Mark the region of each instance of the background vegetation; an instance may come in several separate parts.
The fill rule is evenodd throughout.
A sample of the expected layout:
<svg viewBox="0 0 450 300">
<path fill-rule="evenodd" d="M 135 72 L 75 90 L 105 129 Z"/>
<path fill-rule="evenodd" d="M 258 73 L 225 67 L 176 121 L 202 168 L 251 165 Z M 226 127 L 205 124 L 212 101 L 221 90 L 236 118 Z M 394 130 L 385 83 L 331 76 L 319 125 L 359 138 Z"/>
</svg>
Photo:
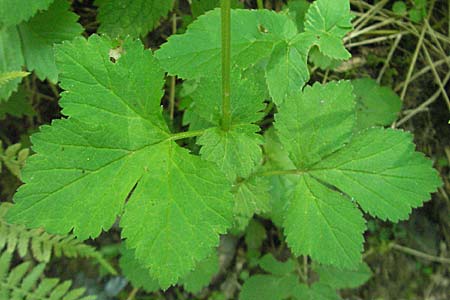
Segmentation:
<svg viewBox="0 0 450 300">
<path fill-rule="evenodd" d="M 343 299 L 447 299 L 450 294 L 449 260 L 450 254 L 450 208 L 449 191 L 450 139 L 448 82 L 450 78 L 450 3 L 446 0 L 365 1 L 351 0 L 354 16 L 354 29 L 344 40 L 353 57 L 343 64 L 324 68 L 323 61 L 314 61 L 312 81 L 326 82 L 330 80 L 370 77 L 395 91 L 402 101 L 402 109 L 392 126 L 413 132 L 418 149 L 434 160 L 445 184 L 422 208 L 414 210 L 410 220 L 396 224 L 381 221 L 367 216 L 369 229 L 366 233 L 365 258 L 373 273 L 371 279 L 358 289 L 342 291 Z M 118 261 L 120 239 L 117 227 L 95 240 L 83 244 L 70 237 L 51 236 L 38 230 L 31 231 L 5 223 L 1 218 L 9 204 L 2 204 L 0 211 L 0 249 L 4 251 L 0 259 L 0 278 L 5 265 L 29 270 L 34 265 L 34 276 L 43 282 L 43 272 L 48 276 L 73 281 L 74 287 L 86 287 L 88 294 L 97 295 L 99 299 L 206 299 L 233 299 L 237 294 L 250 271 L 248 258 L 249 248 L 244 236 L 227 236 L 223 239 L 220 251 L 221 266 L 211 285 L 194 296 L 185 289 L 174 287 L 165 292 L 149 294 L 132 286 L 121 273 Z M 20 170 L 30 151 L 29 136 L 41 126 L 61 117 L 58 101 L 60 91 L 58 86 L 46 80 L 42 81 L 33 73 L 25 77 L 18 92 L 13 95 L 19 105 L 11 105 L 11 101 L 0 103 L 0 167 L 0 198 L 2 202 L 11 202 L 14 192 L 20 184 Z M 182 33 L 190 22 L 208 7 L 190 3 L 199 1 L 177 0 L 172 11 L 142 39 L 148 48 L 157 49 L 173 32 Z M 167 118 L 173 118 L 175 126 L 181 129 L 184 100 L 180 82 L 169 77 L 164 104 Z M 286 248 L 280 241 L 281 231 L 267 220 L 257 219 L 264 230 L 259 231 L 260 241 L 252 241 L 262 246 L 257 250 L 265 253 L 276 253 L 281 258 Z M 73 0 L 70 7 L 78 16 L 86 37 L 96 32 L 99 25 L 97 17 L 98 11 L 92 0 Z M 266 9 L 282 10 L 294 9 L 294 1 L 267 0 L 262 3 Z M 257 8 L 257 1 L 240 1 L 247 8 Z M 219 1 L 203 1 L 214 7 Z M 175 108 L 170 107 L 174 98 Z"/>
</svg>

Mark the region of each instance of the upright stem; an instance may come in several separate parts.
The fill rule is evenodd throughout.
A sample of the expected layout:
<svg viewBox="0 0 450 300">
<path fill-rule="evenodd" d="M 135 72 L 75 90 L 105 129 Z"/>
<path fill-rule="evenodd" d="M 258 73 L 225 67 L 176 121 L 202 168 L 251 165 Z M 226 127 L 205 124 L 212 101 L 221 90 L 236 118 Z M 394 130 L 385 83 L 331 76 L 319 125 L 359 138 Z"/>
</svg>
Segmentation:
<svg viewBox="0 0 450 300">
<path fill-rule="evenodd" d="M 231 17 L 230 0 L 222 0 L 221 6 L 222 32 L 222 125 L 222 129 L 226 131 L 230 130 L 231 124 L 231 105 L 230 101 L 231 79 L 230 77 L 231 69 Z"/>
<path fill-rule="evenodd" d="M 172 120 L 172 122 L 174 118 L 175 104 L 175 92 L 176 80 L 176 76 L 172 76 L 171 79 L 170 86 L 169 105 L 169 110 L 170 120 Z M 174 13 L 172 19 L 172 33 L 175 34 L 177 30 L 177 17 L 176 13 Z"/>
<path fill-rule="evenodd" d="M 262 0 L 257 0 L 257 8 L 260 9 L 264 9 L 264 1 Z"/>
</svg>

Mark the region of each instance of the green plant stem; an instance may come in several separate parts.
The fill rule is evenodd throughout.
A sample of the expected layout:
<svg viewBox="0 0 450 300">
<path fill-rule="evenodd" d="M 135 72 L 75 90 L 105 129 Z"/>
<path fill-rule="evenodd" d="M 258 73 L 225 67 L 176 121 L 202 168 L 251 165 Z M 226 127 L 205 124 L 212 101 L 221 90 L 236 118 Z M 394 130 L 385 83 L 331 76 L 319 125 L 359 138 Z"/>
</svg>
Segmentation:
<svg viewBox="0 0 450 300">
<path fill-rule="evenodd" d="M 169 105 L 169 111 L 170 119 L 172 122 L 174 118 L 175 106 L 175 92 L 176 80 L 176 76 L 172 76 L 171 79 L 170 86 Z M 172 33 L 175 34 L 177 30 L 177 16 L 175 12 L 172 17 Z"/>
<path fill-rule="evenodd" d="M 134 288 L 130 293 L 127 298 L 127 300 L 134 300 L 135 298 L 135 296 L 139 290 L 138 288 Z"/>
<path fill-rule="evenodd" d="M 264 9 L 264 4 L 263 0 L 257 0 L 257 8 L 260 9 Z"/>
<path fill-rule="evenodd" d="M 230 0 L 222 0 L 221 7 L 221 12 L 222 44 L 222 125 L 221 123 L 223 131 L 228 131 L 231 126 L 231 105 L 230 101 L 231 85 L 231 18 L 231 9 Z"/>
<path fill-rule="evenodd" d="M 203 135 L 203 134 L 205 130 L 196 130 L 198 131 L 193 131 L 181 132 L 173 134 L 167 139 L 173 141 L 182 139 L 186 138 L 195 137 Z"/>
</svg>

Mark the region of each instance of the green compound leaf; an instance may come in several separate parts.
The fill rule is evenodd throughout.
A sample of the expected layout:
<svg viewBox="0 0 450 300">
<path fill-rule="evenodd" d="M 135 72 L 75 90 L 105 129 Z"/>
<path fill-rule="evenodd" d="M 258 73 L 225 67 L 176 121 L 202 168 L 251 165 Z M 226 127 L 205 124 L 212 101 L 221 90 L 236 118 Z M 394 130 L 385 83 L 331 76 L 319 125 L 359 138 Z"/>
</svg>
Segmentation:
<svg viewBox="0 0 450 300">
<path fill-rule="evenodd" d="M 372 128 L 353 137 L 350 143 L 332 155 L 324 159 L 312 168 L 311 174 L 335 186 L 355 199 L 364 211 L 384 220 L 399 221 L 407 218 L 413 208 L 421 206 L 423 202 L 430 199 L 430 193 L 434 192 L 441 184 L 437 171 L 432 168 L 432 162 L 421 153 L 415 152 L 411 134 L 397 130 L 378 128 Z"/>
<path fill-rule="evenodd" d="M 185 79 L 197 78 L 209 74 L 216 74 L 221 64 L 221 42 L 220 9 L 216 9 L 201 16 L 189 26 L 185 34 L 171 36 L 165 44 L 156 52 L 156 56 L 164 68 L 171 75 L 176 75 Z M 231 12 L 231 52 L 233 66 L 244 68 L 254 64 L 270 55 L 273 46 L 277 41 L 291 39 L 297 32 L 294 22 L 284 15 L 278 14 L 274 11 L 262 10 L 248 10 L 236 9 Z"/>
<path fill-rule="evenodd" d="M 293 95 L 279 107 L 279 112 L 275 117 L 276 120 L 275 127 L 281 142 L 284 147 L 297 167 L 302 168 L 309 166 L 321 160 L 324 156 L 329 154 L 343 146 L 351 138 L 352 130 L 355 124 L 355 104 L 350 82 L 346 81 L 334 82 L 324 85 L 316 83 L 312 87 L 308 86 L 300 93 Z"/>
<path fill-rule="evenodd" d="M 58 73 L 54 56 L 53 45 L 61 42 L 65 40 L 71 40 L 80 35 L 83 31 L 82 25 L 77 24 L 78 16 L 70 11 L 70 3 L 65 0 L 56 0 L 49 8 L 48 10 L 40 13 L 35 16 L 27 22 L 22 24 L 18 27 L 22 38 L 23 52 L 27 69 L 35 72 L 38 78 L 42 80 L 48 78 L 51 82 L 56 83 L 58 79 Z"/>
<path fill-rule="evenodd" d="M 13 27 L 6 27 L 0 28 L 0 57 L 2 62 L 0 65 L 0 74 L 20 71 L 24 64 L 24 60 L 22 54 L 21 44 L 20 37 L 18 31 L 16 27 L 12 26 Z M 7 99 L 13 92 L 17 90 L 18 85 L 21 81 L 23 77 L 16 77 L 16 78 L 9 80 L 5 82 L 0 85 L 0 102 Z"/>
<path fill-rule="evenodd" d="M 320 265 L 314 265 L 314 271 L 318 273 L 320 279 L 320 283 L 326 284 L 336 289 L 351 288 L 356 288 L 362 285 L 368 281 L 372 275 L 371 271 L 367 264 L 361 262 L 355 270 L 344 270 L 336 268 L 336 267 Z"/>
<path fill-rule="evenodd" d="M 94 4 L 98 6 L 98 16 L 97 18 L 100 23 L 99 32 L 108 34 L 113 37 L 124 37 L 129 36 L 137 38 L 146 34 L 157 26 L 161 18 L 167 15 L 173 6 L 174 0 L 130 0 L 126 1 L 118 0 L 96 0 Z"/>
<path fill-rule="evenodd" d="M 352 28 L 351 21 L 353 17 L 350 12 L 350 2 L 347 0 L 318 0 L 311 5 L 306 15 L 305 25 L 305 34 L 310 35 L 314 35 L 316 38 L 316 44 L 324 55 L 328 56 L 335 59 L 345 60 L 351 57 L 351 54 L 343 47 L 342 39 Z"/>
<path fill-rule="evenodd" d="M 35 0 L 31 1 L 27 0 L 0 0 L 0 28 L 15 25 L 27 20 L 34 15 L 40 10 L 46 10 L 49 6 L 54 0 Z"/>
<path fill-rule="evenodd" d="M 412 208 L 420 206 L 441 183 L 438 174 L 432 167 L 432 163 L 420 153 L 414 151 L 411 135 L 400 131 L 378 128 L 370 129 L 353 135 L 355 124 L 355 105 L 349 81 L 308 87 L 296 98 L 290 99 L 280 106 L 275 125 L 282 145 L 295 164 L 294 168 L 281 166 L 285 171 L 275 171 L 275 175 L 285 173 L 288 178 L 299 178 L 292 181 L 287 203 L 284 206 L 284 225 L 289 245 L 297 255 L 307 254 L 319 262 L 345 268 L 357 268 L 363 241 L 361 234 L 365 228 L 363 218 L 353 202 L 358 203 L 364 211 L 381 218 L 396 221 L 407 218 Z"/>
<path fill-rule="evenodd" d="M 122 211 L 125 200 L 129 197 L 121 223 L 128 248 L 134 249 L 137 259 L 150 269 L 150 273 L 164 289 L 175 283 L 179 277 L 193 269 L 197 261 L 204 259 L 219 242 L 219 234 L 224 233 L 232 222 L 233 199 L 229 190 L 230 184 L 215 165 L 190 154 L 172 141 L 175 137 L 169 133 L 161 113 L 160 102 L 164 80 L 163 73 L 149 51 L 144 50 L 141 42 L 125 40 L 121 46 L 123 53 L 116 63 L 110 61 L 109 52 L 118 45 L 107 38 L 94 35 L 87 40 L 80 38 L 56 47 L 58 66 L 61 71 L 61 87 L 66 90 L 61 100 L 62 112 L 70 118 L 54 121 L 52 125 L 42 127 L 41 132 L 32 137 L 36 154 L 29 159 L 23 173 L 24 184 L 15 195 L 15 204 L 8 213 L 9 221 L 23 223 L 30 227 L 44 227 L 48 232 L 65 233 L 73 229 L 75 235 L 81 238 L 97 237 L 103 229 L 109 229 Z"/>
<path fill-rule="evenodd" d="M 308 175 L 304 175 L 291 193 L 289 204 L 286 209 L 284 223 L 286 240 L 296 255 L 309 255 L 316 261 L 341 267 L 355 268 L 361 260 L 364 239 L 362 234 L 365 230 L 365 221 L 362 214 L 354 204 L 341 194 L 330 189 Z"/>
<path fill-rule="evenodd" d="M 375 80 L 368 78 L 364 78 L 360 79 L 352 80 L 352 84 L 354 88 L 354 94 L 356 95 L 357 107 L 357 130 L 362 130 L 374 126 L 387 126 L 396 120 L 400 111 L 402 104 L 400 97 L 393 91 L 389 88 L 380 86 Z"/>
</svg>

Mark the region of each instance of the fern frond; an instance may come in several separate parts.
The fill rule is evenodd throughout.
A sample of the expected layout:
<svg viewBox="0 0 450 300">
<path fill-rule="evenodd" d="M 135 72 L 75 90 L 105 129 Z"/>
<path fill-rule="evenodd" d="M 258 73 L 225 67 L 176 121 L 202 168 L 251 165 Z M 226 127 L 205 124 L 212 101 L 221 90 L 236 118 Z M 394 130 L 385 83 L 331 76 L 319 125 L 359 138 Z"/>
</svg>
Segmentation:
<svg viewBox="0 0 450 300">
<path fill-rule="evenodd" d="M 14 144 L 8 147 L 3 151 L 2 143 L 0 140 L 0 172 L 2 169 L 2 161 L 12 174 L 19 178 L 21 177 L 21 171 L 29 154 L 29 148 L 22 149 L 22 145 L 20 143 Z"/>
<path fill-rule="evenodd" d="M 28 72 L 20 71 L 14 71 L 10 72 L 0 73 L 0 86 L 4 85 L 10 81 L 11 81 L 18 78 L 22 78 L 27 76 L 31 73 Z"/>
<path fill-rule="evenodd" d="M 85 292 L 85 288 L 79 288 L 70 290 L 71 285 L 71 281 L 67 281 L 60 283 L 60 280 L 55 278 L 47 278 L 43 277 L 43 272 L 46 264 L 42 263 L 34 267 L 31 266 L 30 262 L 24 262 L 10 270 L 10 265 L 12 254 L 8 252 L 4 252 L 0 257 L 0 300 L 87 300 L 92 300 L 96 298 L 95 296 L 82 296 Z"/>
<path fill-rule="evenodd" d="M 66 236 L 54 235 L 47 233 L 41 229 L 28 229 L 21 225 L 11 224 L 7 222 L 4 218 L 8 209 L 12 206 L 10 203 L 0 203 L 0 251 L 6 248 L 6 252 L 11 253 L 16 250 L 20 257 L 25 257 L 29 252 L 38 262 L 48 262 L 52 256 L 74 258 L 80 257 L 85 258 L 93 258 L 113 275 L 117 275 L 117 272 L 94 247 L 85 244 L 71 235 Z"/>
</svg>

